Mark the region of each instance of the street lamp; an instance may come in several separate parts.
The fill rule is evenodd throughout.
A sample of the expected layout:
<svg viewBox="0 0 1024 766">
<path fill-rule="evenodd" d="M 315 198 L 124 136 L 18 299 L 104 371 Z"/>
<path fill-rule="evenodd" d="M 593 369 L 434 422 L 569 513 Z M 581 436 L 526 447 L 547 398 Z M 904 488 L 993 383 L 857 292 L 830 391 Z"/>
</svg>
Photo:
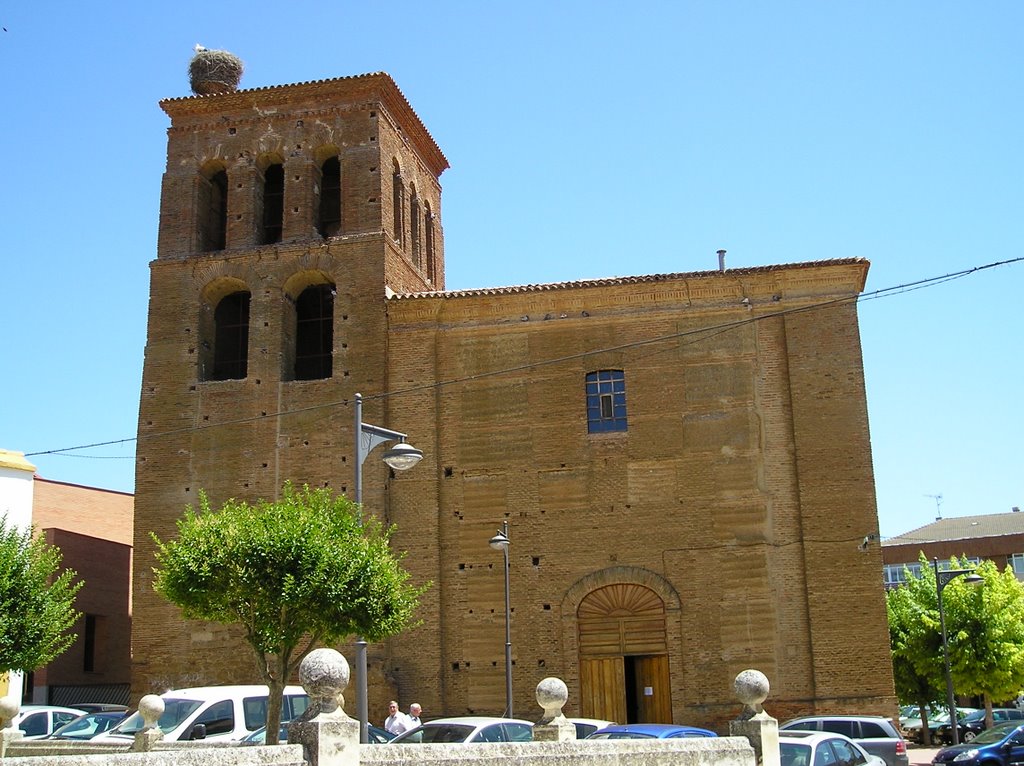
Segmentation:
<svg viewBox="0 0 1024 766">
<path fill-rule="evenodd" d="M 362 465 L 368 454 L 377 446 L 386 442 L 398 440 L 398 444 L 385 452 L 381 459 L 390 467 L 396 470 L 404 471 L 416 465 L 423 457 L 423 452 L 405 442 L 406 434 L 362 422 L 362 394 L 355 393 L 355 423 L 356 447 L 354 475 L 354 502 L 361 506 L 362 502 Z M 367 642 L 360 636 L 356 642 L 357 654 L 357 715 L 360 725 L 360 743 L 368 743 L 368 695 Z"/>
<path fill-rule="evenodd" d="M 507 520 L 503 522 L 503 526 L 489 542 L 490 547 L 496 550 L 502 549 L 504 564 L 505 606 L 505 670 L 506 692 L 506 714 L 507 718 L 513 718 L 512 667 L 510 621 L 511 617 L 510 600 L 509 557 L 510 540 L 508 536 L 508 524 Z"/>
<path fill-rule="evenodd" d="M 943 653 L 948 708 L 952 740 L 953 745 L 959 744 L 959 728 L 950 665 L 942 595 L 944 588 L 953 580 L 961 576 L 966 576 L 965 582 L 973 584 L 982 582 L 983 578 L 976 574 L 974 569 L 962 569 L 954 570 L 950 569 L 939 571 L 938 558 L 933 558 L 933 567 L 935 576 Z"/>
</svg>

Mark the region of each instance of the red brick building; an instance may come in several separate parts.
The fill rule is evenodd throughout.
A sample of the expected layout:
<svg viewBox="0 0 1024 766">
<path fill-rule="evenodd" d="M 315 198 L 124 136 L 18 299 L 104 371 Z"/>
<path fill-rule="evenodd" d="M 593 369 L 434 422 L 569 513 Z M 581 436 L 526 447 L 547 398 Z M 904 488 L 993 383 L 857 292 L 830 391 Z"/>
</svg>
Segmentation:
<svg viewBox="0 0 1024 766">
<path fill-rule="evenodd" d="M 131 670 L 130 642 L 131 628 L 131 565 L 134 503 L 132 494 L 53 481 L 36 476 L 33 483 L 33 524 L 38 534 L 61 550 L 63 567 L 75 570 L 84 584 L 76 597 L 75 608 L 83 614 L 72 629 L 78 638 L 66 652 L 25 680 L 25 697 L 34 702 L 72 706 L 79 702 L 110 702 L 126 704 L 129 698 Z"/>
<path fill-rule="evenodd" d="M 930 561 L 938 557 L 941 566 L 952 557 L 967 558 L 974 561 L 992 560 L 1001 571 L 1010 565 L 1019 579 L 1024 579 L 1024 515 L 1015 507 L 1012 512 L 937 519 L 932 523 L 883 541 L 882 550 L 886 587 L 892 587 L 904 581 L 904 569 L 909 567 L 912 572 L 918 572 L 921 552 Z"/>
<path fill-rule="evenodd" d="M 170 120 L 140 411 L 135 534 L 134 696 L 175 685 L 251 681 L 255 674 L 235 628 L 186 622 L 151 591 L 152 533 L 171 538 L 179 514 L 205 490 L 213 501 L 274 497 L 285 480 L 352 492 L 355 452 L 353 396 L 365 395 L 364 421 L 403 432 L 426 456 L 413 471 L 391 475 L 372 453 L 363 480 L 364 507 L 398 526 L 394 540 L 416 582 L 431 582 L 418 614 L 423 624 L 370 650 L 370 716 L 380 718 L 389 697 L 420 701 L 430 714 L 499 713 L 505 708 L 503 562 L 487 541 L 508 520 L 515 709 L 529 716 L 537 681 L 552 674 L 567 681 L 572 713 L 627 720 L 721 725 L 737 713 L 731 682 L 745 668 L 759 668 L 772 682 L 771 711 L 780 717 L 811 711 L 895 713 L 879 549 L 859 550 L 861 540 L 878 529 L 855 298 L 864 286 L 869 263 L 857 259 L 446 292 L 440 177 L 448 162 L 391 78 L 381 73 L 161 102 Z M 642 252 L 628 258 L 642 270 Z"/>
</svg>

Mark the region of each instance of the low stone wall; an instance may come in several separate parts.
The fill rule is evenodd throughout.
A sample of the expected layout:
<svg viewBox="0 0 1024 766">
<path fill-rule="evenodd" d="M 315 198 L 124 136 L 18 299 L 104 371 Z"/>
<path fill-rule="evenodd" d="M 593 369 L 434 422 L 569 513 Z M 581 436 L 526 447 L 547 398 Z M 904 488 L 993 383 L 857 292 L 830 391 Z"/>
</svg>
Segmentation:
<svg viewBox="0 0 1024 766">
<path fill-rule="evenodd" d="M 511 758 L 520 766 L 621 766 L 626 763 L 641 766 L 756 766 L 753 748 L 745 738 L 734 737 L 663 740 L 575 740 L 556 742 L 503 743 L 466 745 L 462 744 L 435 744 L 380 746 L 365 746 L 360 755 L 360 766 L 499 766 Z"/>
<path fill-rule="evenodd" d="M 496 766 L 513 758 L 518 766 L 763 766 L 779 766 L 778 722 L 766 715 L 760 705 L 767 694 L 767 680 L 755 670 L 737 676 L 736 690 L 745 710 L 734 724 L 733 736 L 704 738 L 575 740 L 575 729 L 561 714 L 568 697 L 565 684 L 555 677 L 542 680 L 537 688 L 537 701 L 545 713 L 535 726 L 533 742 L 462 744 L 359 744 L 359 723 L 346 715 L 339 702 L 350 677 L 346 660 L 332 649 L 319 649 L 307 656 L 300 668 L 300 678 L 312 702 L 305 715 L 288 726 L 290 744 L 271 746 L 247 745 L 230 742 L 164 742 L 156 723 L 163 710 L 163 699 L 149 694 L 138 705 L 145 727 L 125 744 L 22 739 L 21 733 L 10 729 L 0 730 L 0 760 L 19 766 L 479 766 Z M 18 707 L 8 699 L 0 700 L 0 725 L 12 719 Z"/>
<path fill-rule="evenodd" d="M 193 743 L 183 743 L 184 747 L 166 747 L 146 752 L 132 752 L 122 747 L 117 751 L 96 752 L 100 748 L 93 747 L 90 754 L 86 743 L 62 742 L 48 743 L 44 740 L 28 742 L 8 748 L 5 760 L 9 758 L 12 766 L 241 766 L 306 766 L 300 745 L 259 746 L 239 746 L 229 744 L 223 747 Z M 66 745 L 69 747 L 55 747 L 51 745 Z"/>
</svg>

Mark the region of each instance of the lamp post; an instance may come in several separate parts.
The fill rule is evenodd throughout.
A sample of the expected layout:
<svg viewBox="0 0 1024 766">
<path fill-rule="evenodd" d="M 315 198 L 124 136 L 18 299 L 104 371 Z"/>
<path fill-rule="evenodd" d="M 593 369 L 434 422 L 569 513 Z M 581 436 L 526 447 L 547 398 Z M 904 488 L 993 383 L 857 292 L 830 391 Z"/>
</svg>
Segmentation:
<svg viewBox="0 0 1024 766">
<path fill-rule="evenodd" d="M 943 653 L 947 701 L 952 740 L 953 745 L 959 744 L 959 730 L 949 656 L 942 595 L 944 588 L 953 580 L 961 576 L 966 576 L 965 582 L 972 584 L 982 582 L 983 578 L 975 574 L 973 569 L 944 570 L 940 571 L 937 558 L 933 558 L 933 567 L 935 576 Z"/>
<path fill-rule="evenodd" d="M 513 718 L 512 667 L 510 621 L 511 617 L 510 600 L 509 557 L 510 540 L 508 536 L 508 522 L 504 520 L 502 529 L 489 541 L 490 547 L 496 550 L 500 549 L 503 553 L 504 569 L 505 609 L 505 671 L 506 693 L 506 717 Z"/>
<path fill-rule="evenodd" d="M 368 454 L 377 446 L 386 442 L 398 439 L 399 443 L 384 453 L 382 459 L 391 468 L 402 471 L 410 469 L 422 459 L 424 453 L 406 442 L 406 434 L 362 422 L 362 394 L 355 393 L 355 430 L 356 448 L 354 474 L 354 502 L 361 506 L 362 502 L 362 465 Z M 368 743 L 368 695 L 367 642 L 360 636 L 356 643 L 357 653 L 357 715 L 360 726 L 360 743 Z"/>
</svg>

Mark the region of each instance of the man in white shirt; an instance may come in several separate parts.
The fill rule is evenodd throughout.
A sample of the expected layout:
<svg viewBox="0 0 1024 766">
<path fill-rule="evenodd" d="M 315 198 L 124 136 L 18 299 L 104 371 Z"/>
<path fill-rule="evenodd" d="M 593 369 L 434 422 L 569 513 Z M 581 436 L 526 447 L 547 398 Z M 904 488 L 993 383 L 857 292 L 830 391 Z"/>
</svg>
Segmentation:
<svg viewBox="0 0 1024 766">
<path fill-rule="evenodd" d="M 420 703 L 412 703 L 410 706 L 408 717 L 413 726 L 419 726 L 421 723 L 421 715 L 422 709 Z"/>
<path fill-rule="evenodd" d="M 398 735 L 415 727 L 408 716 L 400 711 L 398 705 L 397 701 L 390 701 L 388 705 L 389 714 L 384 723 L 384 729 L 393 734 Z"/>
</svg>

